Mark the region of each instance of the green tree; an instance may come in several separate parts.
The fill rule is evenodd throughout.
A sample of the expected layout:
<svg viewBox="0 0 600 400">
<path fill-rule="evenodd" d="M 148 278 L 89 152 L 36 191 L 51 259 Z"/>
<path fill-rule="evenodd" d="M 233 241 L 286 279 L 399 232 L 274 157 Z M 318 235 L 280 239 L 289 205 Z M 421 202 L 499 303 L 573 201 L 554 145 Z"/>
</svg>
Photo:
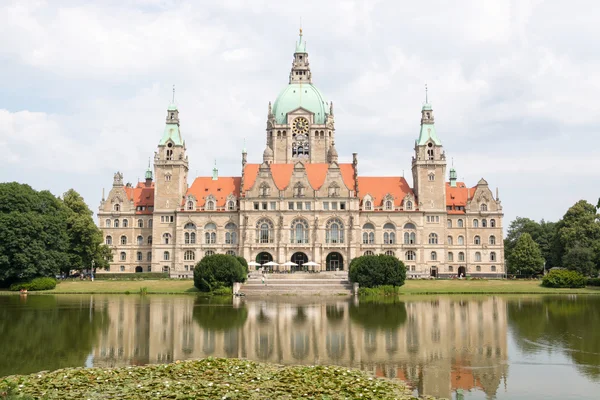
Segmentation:
<svg viewBox="0 0 600 400">
<path fill-rule="evenodd" d="M 350 264 L 349 277 L 352 282 L 359 283 L 360 287 L 375 287 L 384 285 L 401 286 L 404 284 L 406 273 L 406 267 L 400 260 L 393 256 L 389 256 L 380 254 L 375 256 L 363 256 L 353 259 Z"/>
<path fill-rule="evenodd" d="M 576 271 L 585 276 L 591 276 L 595 270 L 594 253 L 594 249 L 587 247 L 583 247 L 579 245 L 575 245 L 574 247 L 567 250 L 563 257 L 563 266 L 571 270 Z"/>
<path fill-rule="evenodd" d="M 208 292 L 213 291 L 222 287 L 232 287 L 234 282 L 244 282 L 247 274 L 244 268 L 235 256 L 219 254 L 206 256 L 199 261 L 194 270 L 194 286 L 203 292 Z"/>
<path fill-rule="evenodd" d="M 515 273 L 523 275 L 532 275 L 541 272 L 544 262 L 539 246 L 533 240 L 529 233 L 524 233 L 520 235 L 514 248 L 511 252 L 509 263 L 516 272 Z"/>
<path fill-rule="evenodd" d="M 520 236 L 524 233 L 529 233 L 533 240 L 537 243 L 540 248 L 541 253 L 548 267 L 561 265 L 560 259 L 557 260 L 555 256 L 555 243 L 554 239 L 556 230 L 556 223 L 542 220 L 539 223 L 528 218 L 518 217 L 509 225 L 506 238 L 504 241 L 505 253 L 505 259 L 507 260 L 508 272 L 514 275 L 518 266 L 512 265 L 510 261 L 512 253 Z"/>
</svg>

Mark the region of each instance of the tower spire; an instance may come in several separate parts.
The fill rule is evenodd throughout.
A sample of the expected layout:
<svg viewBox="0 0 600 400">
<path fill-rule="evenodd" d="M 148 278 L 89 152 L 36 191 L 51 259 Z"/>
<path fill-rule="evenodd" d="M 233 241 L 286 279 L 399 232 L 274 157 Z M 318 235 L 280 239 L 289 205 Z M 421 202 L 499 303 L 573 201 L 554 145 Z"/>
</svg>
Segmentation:
<svg viewBox="0 0 600 400">
<path fill-rule="evenodd" d="M 311 72 L 309 67 L 308 54 L 306 50 L 306 42 L 303 38 L 303 32 L 301 27 L 299 33 L 299 38 L 297 43 L 296 43 L 294 55 L 294 60 L 292 64 L 292 69 L 290 75 L 289 83 L 311 83 Z"/>
<path fill-rule="evenodd" d="M 214 165 L 212 177 L 212 180 L 217 180 L 218 178 L 218 171 L 216 162 L 216 158 L 214 161 Z"/>
<path fill-rule="evenodd" d="M 174 104 L 175 90 L 175 85 L 173 85 L 172 90 L 172 104 Z"/>
</svg>

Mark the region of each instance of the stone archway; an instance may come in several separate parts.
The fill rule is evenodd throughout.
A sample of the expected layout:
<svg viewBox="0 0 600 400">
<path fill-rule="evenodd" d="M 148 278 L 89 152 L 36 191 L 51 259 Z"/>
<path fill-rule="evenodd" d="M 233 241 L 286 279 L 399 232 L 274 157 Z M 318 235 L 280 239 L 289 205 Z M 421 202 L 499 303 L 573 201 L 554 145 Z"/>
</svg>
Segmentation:
<svg viewBox="0 0 600 400">
<path fill-rule="evenodd" d="M 141 266 L 137 266 L 135 269 L 136 274 L 137 273 L 141 273 L 143 272 L 143 268 Z"/>
<path fill-rule="evenodd" d="M 458 277 L 466 277 L 466 268 L 464 266 L 460 266 L 458 269 Z"/>
<path fill-rule="evenodd" d="M 304 269 L 303 264 L 307 262 L 308 262 L 308 257 L 305 253 L 301 252 L 297 252 L 293 254 L 291 258 L 291 262 L 298 264 L 298 266 L 292 266 L 291 269 L 292 272 L 300 271 L 304 271 Z"/>
<path fill-rule="evenodd" d="M 273 257 L 270 253 L 266 252 L 260 252 L 256 257 L 255 261 L 260 264 L 261 264 L 261 266 L 266 263 L 269 262 L 273 261 Z M 258 266 L 257 269 L 259 268 Z"/>
<path fill-rule="evenodd" d="M 338 252 L 332 252 L 327 255 L 326 262 L 326 271 L 329 271 L 344 270 L 343 256 Z"/>
</svg>

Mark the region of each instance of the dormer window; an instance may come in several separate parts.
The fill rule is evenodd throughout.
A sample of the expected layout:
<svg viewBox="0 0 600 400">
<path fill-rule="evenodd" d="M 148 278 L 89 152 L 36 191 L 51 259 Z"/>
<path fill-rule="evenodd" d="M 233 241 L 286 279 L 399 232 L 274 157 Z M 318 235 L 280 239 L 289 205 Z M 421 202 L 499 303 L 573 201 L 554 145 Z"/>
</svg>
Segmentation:
<svg viewBox="0 0 600 400">
<path fill-rule="evenodd" d="M 190 201 L 187 202 L 187 210 L 194 210 L 194 202 L 190 200 Z"/>
<path fill-rule="evenodd" d="M 113 208 L 114 210 L 115 211 L 119 212 L 120 210 L 120 204 L 115 204 Z"/>
<path fill-rule="evenodd" d="M 209 211 L 213 211 L 215 207 L 214 202 L 215 201 L 210 200 L 208 201 L 207 201 L 206 205 L 206 209 Z"/>
<path fill-rule="evenodd" d="M 231 211 L 235 210 L 235 202 L 233 201 L 229 201 L 227 207 L 229 211 Z"/>
<path fill-rule="evenodd" d="M 364 205 L 364 209 L 367 211 L 371 211 L 372 209 L 372 205 L 371 201 L 367 201 L 369 200 L 365 201 Z"/>
<path fill-rule="evenodd" d="M 391 200 L 387 200 L 385 203 L 385 209 L 388 210 L 392 210 L 393 208 L 393 204 Z"/>
</svg>

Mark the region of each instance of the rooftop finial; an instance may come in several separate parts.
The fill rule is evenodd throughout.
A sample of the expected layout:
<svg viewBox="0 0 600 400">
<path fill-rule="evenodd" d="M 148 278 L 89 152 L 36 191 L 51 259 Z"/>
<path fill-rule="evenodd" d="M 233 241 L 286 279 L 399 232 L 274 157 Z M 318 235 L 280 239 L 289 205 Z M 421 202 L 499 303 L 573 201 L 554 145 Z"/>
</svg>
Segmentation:
<svg viewBox="0 0 600 400">
<path fill-rule="evenodd" d="M 175 89 L 175 85 L 173 85 L 172 90 L 172 103 L 174 103 Z"/>
<path fill-rule="evenodd" d="M 214 166 L 213 171 L 212 180 L 217 180 L 218 178 L 218 171 L 216 162 L 216 158 L 214 161 Z"/>
<path fill-rule="evenodd" d="M 427 104 L 428 102 L 428 88 L 426 83 L 425 85 L 426 101 Z"/>
<path fill-rule="evenodd" d="M 243 146 L 242 153 L 247 153 L 246 148 L 246 138 L 244 138 L 243 141 Z"/>
</svg>

